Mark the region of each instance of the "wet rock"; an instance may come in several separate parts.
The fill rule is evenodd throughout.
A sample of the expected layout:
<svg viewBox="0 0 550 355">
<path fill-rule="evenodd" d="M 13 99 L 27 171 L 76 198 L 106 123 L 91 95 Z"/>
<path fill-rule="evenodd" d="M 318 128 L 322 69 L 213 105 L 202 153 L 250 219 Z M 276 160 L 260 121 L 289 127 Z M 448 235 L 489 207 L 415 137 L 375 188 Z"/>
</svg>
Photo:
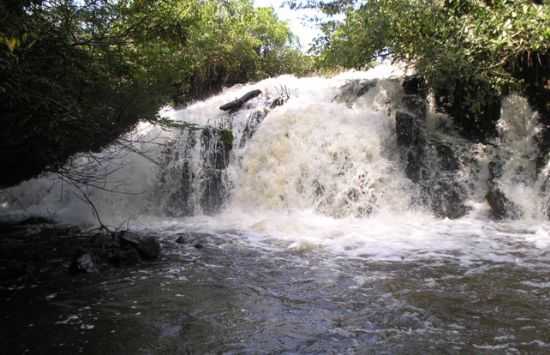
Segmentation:
<svg viewBox="0 0 550 355">
<path fill-rule="evenodd" d="M 438 160 L 438 164 L 441 169 L 447 171 L 455 171 L 459 169 L 459 162 L 455 154 L 455 153 L 451 147 L 441 142 L 437 142 L 434 146 L 437 153 Z"/>
<path fill-rule="evenodd" d="M 491 185 L 495 184 L 495 180 L 501 177 L 503 173 L 504 161 L 498 156 L 488 164 L 489 177 L 488 181 L 489 185 Z"/>
<path fill-rule="evenodd" d="M 320 183 L 317 179 L 315 179 L 312 184 L 314 193 L 314 195 L 317 199 L 325 195 L 326 189 L 324 185 Z"/>
<path fill-rule="evenodd" d="M 434 188 L 430 189 L 431 197 L 431 207 L 436 216 L 445 218 L 456 219 L 464 216 L 469 210 L 464 204 L 465 198 L 465 192 L 463 187 L 459 184 L 455 182 L 438 182 Z"/>
<path fill-rule="evenodd" d="M 52 220 L 44 217 L 38 216 L 31 216 L 17 223 L 17 224 L 22 225 L 28 225 L 51 224 L 56 223 Z"/>
<path fill-rule="evenodd" d="M 71 273 L 94 273 L 99 271 L 94 261 L 94 259 L 90 253 L 84 253 L 76 256 L 72 261 L 69 269 Z"/>
<path fill-rule="evenodd" d="M 378 80 L 374 79 L 375 80 L 352 80 L 348 82 L 340 88 L 340 93 L 332 100 L 339 102 L 344 102 L 349 105 L 351 105 L 358 98 L 364 95 L 378 84 Z"/>
<path fill-rule="evenodd" d="M 184 236 L 180 236 L 176 239 L 176 243 L 181 244 L 185 244 L 187 241 L 185 237 Z"/>
<path fill-rule="evenodd" d="M 421 143 L 421 139 L 420 135 L 421 133 L 418 121 L 418 117 L 408 113 L 397 110 L 395 118 L 396 126 L 397 142 L 399 146 L 404 147 L 410 147 L 419 143 Z"/>
<path fill-rule="evenodd" d="M 205 169 L 203 179 L 201 182 L 201 194 L 199 202 L 203 213 L 210 215 L 219 212 L 225 200 L 227 191 L 224 182 L 224 172 L 220 170 L 214 169 L 209 170 Z"/>
<path fill-rule="evenodd" d="M 536 159 L 537 173 L 546 165 L 550 151 L 550 51 L 546 51 L 525 51 L 508 59 L 507 68 L 516 78 L 523 80 L 525 86 L 522 95 L 527 98 L 530 107 L 538 113 L 538 119 L 541 129 L 538 135 L 537 140 L 539 148 L 539 153 Z M 534 3 L 544 3 L 541 1 L 534 1 Z M 548 1 L 543 1 L 547 5 Z"/>
<path fill-rule="evenodd" d="M 422 196 L 421 203 L 428 206 L 438 217 L 455 219 L 463 216 L 469 211 L 465 204 L 466 196 L 466 190 L 456 179 L 455 173 L 459 168 L 460 164 L 452 147 L 432 133 L 428 133 L 423 126 L 423 121 L 418 114 L 414 114 L 407 112 L 397 111 L 395 115 L 397 143 L 400 148 L 401 159 L 404 163 L 405 173 L 410 180 L 419 185 Z"/>
<path fill-rule="evenodd" d="M 135 248 L 132 247 L 128 248 L 121 248 L 113 252 L 109 260 L 113 265 L 121 267 L 128 266 L 133 266 L 138 264 L 141 260 L 139 252 Z"/>
<path fill-rule="evenodd" d="M 426 99 L 427 93 L 427 86 L 425 80 L 420 76 L 416 75 L 406 76 L 402 83 L 403 90 L 405 95 L 401 98 L 401 104 L 402 108 L 423 120 L 425 119 L 427 108 L 427 103 Z"/>
<path fill-rule="evenodd" d="M 250 140 L 257 130 L 259 126 L 263 121 L 267 115 L 267 111 L 263 110 L 256 110 L 249 116 L 241 137 L 239 144 L 240 148 L 244 147 L 249 140 Z"/>
<path fill-rule="evenodd" d="M 536 139 L 537 144 L 539 148 L 538 153 L 536 159 L 536 165 L 537 171 L 541 171 L 548 162 L 548 157 L 550 153 L 550 125 L 543 123 L 540 124 L 541 129 L 539 133 L 537 134 Z M 546 120 L 550 121 L 550 118 Z M 539 121 L 543 121 L 541 118 Z"/>
<path fill-rule="evenodd" d="M 224 169 L 229 165 L 230 153 L 232 149 L 233 139 L 232 131 L 221 129 L 206 128 L 202 130 L 201 139 L 201 155 L 206 166 L 216 169 Z"/>
<path fill-rule="evenodd" d="M 289 99 L 282 96 L 280 96 L 273 100 L 270 105 L 270 109 L 272 109 L 276 107 L 281 106 Z"/>
<path fill-rule="evenodd" d="M 403 90 L 406 95 L 417 95 L 425 98 L 427 91 L 427 86 L 426 82 L 422 76 L 416 75 L 410 75 L 405 77 L 402 83 Z"/>
<path fill-rule="evenodd" d="M 397 143 L 401 150 L 402 155 L 405 161 L 405 171 L 408 178 L 417 183 L 421 181 L 428 175 L 425 166 L 425 150 L 426 146 L 424 136 L 419 124 L 417 116 L 404 112 L 398 111 L 396 114 L 396 129 Z"/>
<path fill-rule="evenodd" d="M 502 190 L 498 187 L 497 180 L 502 176 L 504 164 L 503 160 L 497 156 L 489 163 L 488 168 L 489 173 L 488 182 L 488 191 L 485 197 L 488 204 L 491 209 L 492 217 L 498 220 L 503 219 L 519 219 L 522 215 L 521 209 L 512 201 L 508 198 Z"/>
<path fill-rule="evenodd" d="M 213 214 L 218 212 L 221 208 L 227 193 L 225 182 L 225 170 L 229 164 L 230 158 L 230 152 L 232 148 L 232 138 L 230 142 L 222 136 L 225 130 L 219 130 L 205 129 L 202 134 L 202 144 L 201 149 L 202 167 L 200 179 L 200 204 L 203 212 L 207 214 Z"/>
<path fill-rule="evenodd" d="M 182 136 L 183 142 L 176 140 L 170 145 L 169 149 L 164 149 L 157 189 L 162 192 L 158 196 L 169 196 L 165 198 L 159 197 L 159 203 L 166 214 L 173 217 L 189 216 L 199 212 L 210 214 L 218 212 L 221 207 L 228 192 L 225 182 L 227 174 L 224 170 L 229 166 L 234 137 L 231 129 L 209 127 L 201 129 L 184 129 Z M 175 149 L 183 143 L 183 149 Z"/>
<path fill-rule="evenodd" d="M 193 182 L 195 178 L 195 175 L 189 162 L 185 160 L 179 169 L 180 177 L 178 189 L 172 193 L 168 199 L 165 209 L 166 214 L 171 217 L 192 215 L 194 212 L 194 206 L 192 196 L 194 192 L 193 186 Z"/>
<path fill-rule="evenodd" d="M 14 260 L 9 263 L 0 267 L 0 279 L 15 279 L 24 276 L 28 274 L 29 269 L 28 265 L 22 262 L 16 261 L 18 260 Z"/>
<path fill-rule="evenodd" d="M 493 217 L 496 219 L 519 219 L 522 215 L 521 211 L 518 206 L 506 197 L 506 196 L 500 189 L 493 186 L 488 192 L 485 197 L 491 209 Z"/>
<path fill-rule="evenodd" d="M 420 97 L 416 95 L 404 95 L 401 100 L 402 108 L 409 112 L 417 116 L 423 120 L 425 119 L 427 107 L 425 98 Z"/>
<path fill-rule="evenodd" d="M 157 237 L 150 236 L 144 236 L 134 233 L 126 232 L 119 236 L 119 238 L 122 246 L 130 246 L 134 248 L 144 260 L 154 260 L 159 258 L 161 251 L 160 243 Z"/>
<path fill-rule="evenodd" d="M 405 169 L 405 173 L 408 178 L 413 182 L 418 183 L 422 181 L 425 181 L 429 178 L 430 174 L 429 168 L 426 167 L 424 163 L 424 153 L 422 147 L 417 146 L 407 152 L 405 162 L 406 162 Z"/>
</svg>

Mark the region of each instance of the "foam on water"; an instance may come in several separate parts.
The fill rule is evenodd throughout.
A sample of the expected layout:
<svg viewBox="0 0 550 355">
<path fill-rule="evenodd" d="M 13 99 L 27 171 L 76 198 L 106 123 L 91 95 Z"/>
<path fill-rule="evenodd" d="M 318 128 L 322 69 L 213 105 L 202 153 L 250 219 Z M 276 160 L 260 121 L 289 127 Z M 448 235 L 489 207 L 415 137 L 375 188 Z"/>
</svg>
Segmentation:
<svg viewBox="0 0 550 355">
<path fill-rule="evenodd" d="M 200 131 L 189 128 L 169 129 L 143 124 L 121 143 L 98 155 L 76 157 L 68 169 L 86 175 L 92 170 L 107 177 L 93 185 L 82 187 L 94 203 L 104 222 L 117 226 L 124 221 L 132 228 L 161 230 L 168 234 L 188 230 L 218 233 L 231 231 L 252 242 L 280 241 L 285 248 L 302 252 L 321 249 L 343 255 L 390 260 L 406 258 L 453 258 L 464 263 L 488 260 L 518 263 L 516 251 L 538 259 L 550 245 L 550 225 L 543 220 L 545 196 L 540 193 L 545 171 L 537 177 L 532 162 L 537 152 L 533 140 L 538 129 L 535 117 L 524 99 L 514 96 L 504 102 L 497 148 L 480 144 L 467 146 L 460 153 L 476 164 L 476 172 L 469 166 L 460 166 L 457 176 L 468 188 L 468 204 L 473 208 L 467 216 L 457 220 L 438 219 L 417 201 L 420 193 L 417 186 L 406 177 L 396 141 L 394 111 L 402 95 L 399 81 L 394 79 L 403 74 L 403 69 L 384 64 L 366 72 L 346 72 L 332 78 L 283 76 L 224 90 L 221 94 L 179 110 L 165 109 L 162 114 L 176 122 L 232 130 L 233 148 L 219 181 L 228 192 L 220 213 L 213 216 L 202 215 L 203 208 L 194 209 L 199 215 L 167 219 L 165 207 L 172 204 L 184 166 L 191 164 L 193 181 L 188 193 L 197 206 L 211 166 L 201 165 L 205 155 L 199 143 L 189 144 L 189 137 L 201 142 Z M 0 207 L 3 214 L 37 213 L 73 223 L 89 223 L 96 220 L 88 205 L 69 182 L 60 180 L 54 175 L 46 175 L 0 193 Z M 485 198 L 488 162 L 498 154 L 505 162 L 498 184 L 507 195 L 526 212 L 524 221 L 497 223 L 490 220 Z M 351 101 L 342 96 L 342 87 L 351 80 L 367 80 L 378 79 L 376 85 L 364 95 Z M 227 114 L 218 107 L 253 89 L 261 89 L 264 94 L 248 102 L 238 113 Z M 253 112 L 261 112 L 264 117 L 251 138 L 242 143 Z M 447 118 L 431 112 L 427 128 L 434 130 Z M 288 102 L 278 107 L 269 107 L 271 102 L 282 94 L 290 96 Z M 441 133 L 454 147 L 465 146 L 459 138 Z M 165 163 L 167 146 L 171 147 L 170 163 Z"/>
</svg>

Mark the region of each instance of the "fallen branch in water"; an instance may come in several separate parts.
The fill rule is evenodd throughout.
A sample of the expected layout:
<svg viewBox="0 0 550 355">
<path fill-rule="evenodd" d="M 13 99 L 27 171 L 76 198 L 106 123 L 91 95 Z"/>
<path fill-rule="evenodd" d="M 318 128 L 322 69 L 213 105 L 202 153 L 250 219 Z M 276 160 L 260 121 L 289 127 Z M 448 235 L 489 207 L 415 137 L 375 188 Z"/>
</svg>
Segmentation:
<svg viewBox="0 0 550 355">
<path fill-rule="evenodd" d="M 257 89 L 249 92 L 237 99 L 223 105 L 219 107 L 219 109 L 225 111 L 234 112 L 238 110 L 248 101 L 258 96 L 262 93 L 261 90 Z"/>
<path fill-rule="evenodd" d="M 79 195 L 75 194 L 81 200 L 89 205 L 99 225 L 99 230 L 103 230 L 111 234 L 114 234 L 103 222 L 101 218 L 100 214 L 98 210 L 86 191 L 80 185 L 80 184 L 73 180 L 62 174 L 58 173 L 61 179 L 71 185 L 78 191 Z"/>
</svg>

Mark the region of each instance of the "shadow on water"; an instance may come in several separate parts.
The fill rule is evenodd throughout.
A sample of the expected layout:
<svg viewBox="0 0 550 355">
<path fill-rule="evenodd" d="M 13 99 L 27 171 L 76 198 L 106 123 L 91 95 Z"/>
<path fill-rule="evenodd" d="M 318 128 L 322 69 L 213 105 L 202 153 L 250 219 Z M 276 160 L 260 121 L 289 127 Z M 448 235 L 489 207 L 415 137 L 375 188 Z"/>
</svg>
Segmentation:
<svg viewBox="0 0 550 355">
<path fill-rule="evenodd" d="M 376 354 L 543 353 L 550 350 L 550 293 L 549 264 L 542 262 L 502 263 L 483 261 L 464 266 L 452 258 L 383 261 L 366 258 L 339 257 L 318 249 L 293 251 L 282 242 L 264 241 L 263 247 L 244 242 L 238 234 L 186 234 L 183 244 L 175 242 L 177 234 L 163 237 L 164 258 L 158 262 L 137 267 L 71 277 L 66 273 L 13 285 L 4 285 L 0 291 L 3 347 L 6 354 L 330 354 Z"/>
</svg>

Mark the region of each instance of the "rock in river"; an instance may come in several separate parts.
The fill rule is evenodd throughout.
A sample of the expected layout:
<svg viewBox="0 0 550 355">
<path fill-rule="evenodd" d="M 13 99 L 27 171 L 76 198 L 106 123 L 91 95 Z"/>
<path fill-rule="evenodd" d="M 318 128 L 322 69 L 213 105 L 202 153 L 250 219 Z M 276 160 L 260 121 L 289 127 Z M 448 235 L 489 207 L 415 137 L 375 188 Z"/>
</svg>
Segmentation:
<svg viewBox="0 0 550 355">
<path fill-rule="evenodd" d="M 125 244 L 132 247 L 136 249 L 141 257 L 146 260 L 154 260 L 159 258 L 161 250 L 160 243 L 157 237 L 150 236 L 143 236 L 135 233 L 129 232 L 125 232 L 119 236 L 121 245 Z"/>
<path fill-rule="evenodd" d="M 85 253 L 79 255 L 74 258 L 71 264 L 70 269 L 71 273 L 88 273 L 99 272 L 94 262 L 92 255 L 89 253 Z"/>
</svg>

